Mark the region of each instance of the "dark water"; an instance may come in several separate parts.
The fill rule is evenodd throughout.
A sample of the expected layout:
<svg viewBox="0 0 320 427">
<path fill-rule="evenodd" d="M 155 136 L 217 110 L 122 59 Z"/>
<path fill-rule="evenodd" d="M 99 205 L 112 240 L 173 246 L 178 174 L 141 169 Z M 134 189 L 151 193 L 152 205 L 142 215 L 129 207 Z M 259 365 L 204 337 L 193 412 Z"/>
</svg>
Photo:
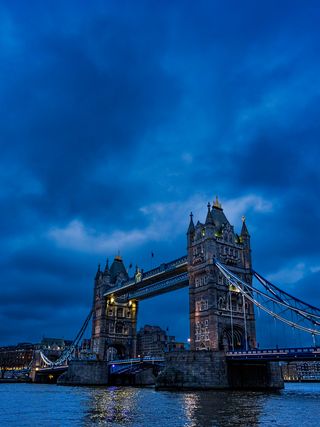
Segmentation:
<svg viewBox="0 0 320 427">
<path fill-rule="evenodd" d="M 285 390 L 275 394 L 256 392 L 172 392 L 157 392 L 152 389 L 126 388 L 115 388 L 64 387 L 52 385 L 28 384 L 0 384 L 0 426 L 44 426 L 48 427 L 59 426 L 129 426 L 156 427 L 183 426 L 187 427 L 200 426 L 296 426 L 320 427 L 320 384 L 287 384 Z"/>
</svg>

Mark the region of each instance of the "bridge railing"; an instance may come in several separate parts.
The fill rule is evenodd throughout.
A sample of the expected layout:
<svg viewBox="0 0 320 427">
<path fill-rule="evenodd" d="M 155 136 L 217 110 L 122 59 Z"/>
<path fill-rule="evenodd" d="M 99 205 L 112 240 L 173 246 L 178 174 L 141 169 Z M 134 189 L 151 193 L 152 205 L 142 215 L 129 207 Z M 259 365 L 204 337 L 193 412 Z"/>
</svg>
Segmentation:
<svg viewBox="0 0 320 427">
<path fill-rule="evenodd" d="M 300 347 L 296 348 L 286 348 L 264 349 L 254 349 L 246 351 L 244 350 L 238 350 L 225 352 L 227 356 L 238 356 L 255 355 L 259 355 L 282 354 L 316 354 L 320 354 L 320 347 Z"/>
<path fill-rule="evenodd" d="M 133 363 L 137 364 L 135 363 L 152 362 L 164 362 L 164 358 L 162 357 L 157 357 L 146 356 L 142 357 L 127 359 L 120 359 L 109 361 L 108 364 L 109 366 L 116 365 L 125 364 L 127 365 Z"/>
</svg>

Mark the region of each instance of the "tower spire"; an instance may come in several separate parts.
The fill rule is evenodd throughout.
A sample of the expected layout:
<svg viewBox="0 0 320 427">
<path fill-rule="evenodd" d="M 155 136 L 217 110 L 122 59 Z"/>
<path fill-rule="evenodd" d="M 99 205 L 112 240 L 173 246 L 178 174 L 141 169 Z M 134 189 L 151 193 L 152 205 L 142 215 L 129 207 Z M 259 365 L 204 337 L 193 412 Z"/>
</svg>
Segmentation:
<svg viewBox="0 0 320 427">
<path fill-rule="evenodd" d="M 187 234 L 190 234 L 194 232 L 195 230 L 194 224 L 193 221 L 193 214 L 191 211 L 190 216 L 190 221 L 188 229 Z"/>
<path fill-rule="evenodd" d="M 250 236 L 246 225 L 246 220 L 245 216 L 242 216 L 242 224 L 241 235 L 242 237 L 246 236 Z"/>
<path fill-rule="evenodd" d="M 109 259 L 107 258 L 105 267 L 104 272 L 104 274 L 110 274 L 109 265 Z"/>
<path fill-rule="evenodd" d="M 214 225 L 214 221 L 211 213 L 211 206 L 209 201 L 207 205 L 208 210 L 205 223 L 207 225 Z"/>
<path fill-rule="evenodd" d="M 216 198 L 214 202 L 213 203 L 213 207 L 215 208 L 222 209 L 221 203 L 220 203 L 217 195 Z"/>
<path fill-rule="evenodd" d="M 100 264 L 99 262 L 97 272 L 95 278 L 96 279 L 98 279 L 100 276 L 101 272 L 100 268 Z"/>
</svg>

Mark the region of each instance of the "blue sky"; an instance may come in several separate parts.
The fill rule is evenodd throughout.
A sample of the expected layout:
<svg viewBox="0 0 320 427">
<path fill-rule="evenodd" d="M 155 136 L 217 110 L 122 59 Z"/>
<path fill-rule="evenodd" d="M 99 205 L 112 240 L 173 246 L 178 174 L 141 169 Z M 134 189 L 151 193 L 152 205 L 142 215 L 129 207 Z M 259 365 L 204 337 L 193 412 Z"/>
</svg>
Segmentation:
<svg viewBox="0 0 320 427">
<path fill-rule="evenodd" d="M 320 306 L 319 196 L 320 184 L 319 162 L 320 36 L 319 31 L 320 7 L 317 1 L 230 1 L 108 1 L 78 2 L 2 1 L 0 5 L 0 145 L 0 233 L 1 253 L 0 344 L 40 340 L 42 335 L 72 337 L 80 326 L 91 305 L 93 280 L 98 263 L 112 258 L 120 251 L 127 265 L 131 262 L 144 268 L 183 255 L 186 251 L 186 230 L 191 209 L 197 219 L 204 220 L 207 202 L 218 195 L 231 222 L 239 229 L 242 215 L 246 215 L 252 239 L 254 267 L 282 287 Z M 185 290 L 140 304 L 139 323 L 159 324 L 184 341 L 188 334 L 187 294 Z"/>
</svg>

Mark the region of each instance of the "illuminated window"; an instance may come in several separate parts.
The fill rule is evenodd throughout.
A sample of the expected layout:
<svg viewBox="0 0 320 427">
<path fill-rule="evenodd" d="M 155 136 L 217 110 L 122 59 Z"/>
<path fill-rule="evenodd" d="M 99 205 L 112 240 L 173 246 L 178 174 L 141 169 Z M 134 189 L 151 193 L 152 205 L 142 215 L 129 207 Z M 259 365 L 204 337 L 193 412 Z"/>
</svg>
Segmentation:
<svg viewBox="0 0 320 427">
<path fill-rule="evenodd" d="M 196 302 L 196 311 L 203 311 L 208 309 L 208 300 L 206 299 L 202 299 L 197 301 Z"/>
</svg>

